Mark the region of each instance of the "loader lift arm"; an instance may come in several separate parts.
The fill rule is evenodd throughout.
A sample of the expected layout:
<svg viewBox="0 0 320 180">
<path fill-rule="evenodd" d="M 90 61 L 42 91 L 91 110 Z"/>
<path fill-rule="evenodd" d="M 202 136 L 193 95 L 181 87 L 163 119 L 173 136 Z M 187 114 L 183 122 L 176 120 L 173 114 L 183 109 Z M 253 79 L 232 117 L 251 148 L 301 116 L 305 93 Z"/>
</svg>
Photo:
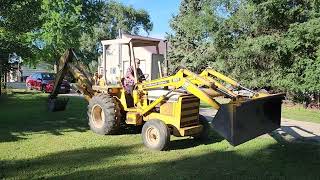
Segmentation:
<svg viewBox="0 0 320 180">
<path fill-rule="evenodd" d="M 191 94 L 195 95 L 197 97 L 204 102 L 208 104 L 214 108 L 218 110 L 221 105 L 213 98 L 219 96 L 224 96 L 229 98 L 235 101 L 240 100 L 241 97 L 228 89 L 216 80 L 209 76 L 215 71 L 211 69 L 207 69 L 198 75 L 186 69 L 180 69 L 175 75 L 167 77 L 162 78 L 155 80 L 144 82 L 138 85 L 140 88 L 138 89 L 146 89 L 144 90 L 158 88 L 168 86 L 174 87 L 174 89 L 178 89 L 182 87 Z M 212 74 L 217 78 L 231 84 L 231 85 L 239 87 L 239 83 L 219 73 L 217 74 Z M 252 92 L 254 91 L 249 90 Z"/>
<path fill-rule="evenodd" d="M 65 76 L 69 71 L 72 76 L 73 76 L 73 78 L 77 80 L 77 83 L 76 88 L 84 95 L 85 99 L 89 101 L 93 96 L 94 92 L 92 88 L 93 82 L 92 78 L 88 72 L 85 69 L 82 64 L 81 65 L 78 61 L 74 62 L 73 60 L 78 58 L 77 57 L 72 48 L 70 48 L 62 55 L 58 62 L 58 72 L 55 77 L 54 86 L 53 90 L 49 96 L 49 103 L 48 105 L 49 111 L 57 111 L 64 110 L 67 102 L 66 100 L 59 101 L 57 100 L 57 96 L 58 96 L 61 84 Z"/>
</svg>

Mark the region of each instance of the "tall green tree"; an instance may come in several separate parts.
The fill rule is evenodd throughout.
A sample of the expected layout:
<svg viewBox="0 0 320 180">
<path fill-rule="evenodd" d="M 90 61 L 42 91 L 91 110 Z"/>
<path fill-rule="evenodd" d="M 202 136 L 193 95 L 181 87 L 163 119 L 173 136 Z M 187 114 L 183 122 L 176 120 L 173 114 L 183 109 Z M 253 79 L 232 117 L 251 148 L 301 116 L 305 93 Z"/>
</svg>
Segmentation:
<svg viewBox="0 0 320 180">
<path fill-rule="evenodd" d="M 53 62 L 58 59 L 65 49 L 72 47 L 76 49 L 83 61 L 87 64 L 93 60 L 97 60 L 99 53 L 99 41 L 103 39 L 109 39 L 117 37 L 119 27 L 125 31 L 136 34 L 140 32 L 141 29 L 149 32 L 152 28 L 152 24 L 148 13 L 143 10 L 138 10 L 113 1 L 87 1 L 73 0 L 69 1 L 59 0 L 43 0 L 42 7 L 41 5 L 42 11 L 41 19 L 44 23 L 40 30 L 35 34 L 35 38 L 42 53 L 40 54 L 39 59 L 50 62 Z"/>
<path fill-rule="evenodd" d="M 142 31 L 149 33 L 152 29 L 153 25 L 150 19 L 149 15 L 145 10 L 141 9 L 135 9 L 130 6 L 126 6 L 120 3 L 113 1 L 108 1 L 102 4 L 98 17 L 99 21 L 93 24 L 92 28 L 90 28 L 90 31 L 83 33 L 80 40 L 80 49 L 82 57 L 88 61 L 97 60 L 99 53 L 101 50 L 101 46 L 100 42 L 101 40 L 117 38 L 119 29 L 123 32 L 134 34 L 138 34 Z"/>
<path fill-rule="evenodd" d="M 100 48 L 100 40 L 115 38 L 118 33 L 118 29 L 134 34 L 138 34 L 142 31 L 148 32 L 152 29 L 152 25 L 149 14 L 145 10 L 133 8 L 114 1 L 88 0 L 81 1 L 75 0 L 0 0 L 0 56 L 4 59 L 3 57 L 8 57 L 10 53 L 15 52 L 24 59 L 24 62 L 35 64 L 42 61 L 54 64 L 65 50 L 70 47 L 75 48 L 81 60 L 87 64 L 97 60 Z M 7 69 L 3 64 L 2 70 Z"/>
<path fill-rule="evenodd" d="M 173 69 L 178 66 L 185 65 L 189 68 L 193 70 L 199 70 L 204 68 L 210 60 L 210 51 L 208 51 L 212 42 L 212 35 L 218 28 L 219 22 L 221 21 L 221 17 L 215 15 L 216 11 L 211 10 L 219 4 L 214 4 L 210 1 L 204 0 L 186 0 L 182 1 L 179 9 L 179 14 L 173 17 L 170 24 L 172 29 L 175 30 L 173 34 L 169 35 L 170 43 L 171 48 L 169 54 L 172 64 Z"/>
<path fill-rule="evenodd" d="M 235 78 L 250 87 L 270 87 L 276 90 L 287 91 L 296 94 L 311 93 L 320 90 L 319 83 L 320 78 L 319 69 L 319 27 L 320 23 L 319 18 L 320 3 L 316 0 L 239 0 L 183 0 L 181 3 L 179 14 L 172 19 L 171 26 L 174 32 L 170 37 L 170 41 L 173 45 L 170 53 L 170 57 L 174 65 L 179 64 L 184 64 L 188 67 L 198 71 L 210 66 Z"/>
<path fill-rule="evenodd" d="M 41 8 L 42 12 L 41 15 L 41 19 L 44 23 L 39 31 L 34 33 L 34 38 L 41 52 L 38 57 L 38 61 L 45 61 L 53 63 L 58 60 L 62 53 L 68 48 L 72 47 L 78 49 L 80 45 L 80 38 L 83 32 L 89 31 L 90 24 L 92 24 L 90 14 L 92 11 L 86 6 L 91 6 L 87 1 L 73 0 L 69 1 L 59 0 L 42 0 Z M 93 14 L 94 18 L 99 15 Z"/>
<path fill-rule="evenodd" d="M 34 31 L 38 30 L 42 23 L 39 17 L 41 12 L 40 9 L 41 1 L 27 0 L 0 0 L 0 52 L 3 56 L 7 56 L 11 53 L 15 52 L 20 55 L 27 59 L 32 59 L 36 53 L 35 48 L 32 44 L 31 33 Z"/>
<path fill-rule="evenodd" d="M 7 72 L 11 69 L 10 64 L 8 64 L 8 60 L 9 54 L 15 52 L 21 56 L 23 56 L 25 60 L 32 60 L 35 56 L 37 52 L 35 46 L 33 46 L 31 36 L 32 32 L 38 30 L 42 23 L 39 18 L 40 14 L 40 9 L 41 1 L 29 0 L 0 0 L 0 93 L 1 95 L 2 80 Z"/>
</svg>

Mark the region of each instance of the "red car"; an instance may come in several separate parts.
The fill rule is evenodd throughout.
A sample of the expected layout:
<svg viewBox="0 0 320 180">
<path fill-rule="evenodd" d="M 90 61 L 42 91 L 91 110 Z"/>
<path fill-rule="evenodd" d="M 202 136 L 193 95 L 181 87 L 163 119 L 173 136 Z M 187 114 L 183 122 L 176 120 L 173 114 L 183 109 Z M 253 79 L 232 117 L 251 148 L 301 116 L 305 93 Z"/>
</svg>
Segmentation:
<svg viewBox="0 0 320 180">
<path fill-rule="evenodd" d="M 54 81 L 54 73 L 38 72 L 40 73 L 35 73 L 28 77 L 27 76 L 26 83 L 26 87 L 31 90 L 33 89 L 49 93 L 53 91 Z M 70 85 L 68 81 L 64 80 L 63 81 L 61 85 L 59 94 L 60 93 L 69 93 L 70 91 Z"/>
</svg>

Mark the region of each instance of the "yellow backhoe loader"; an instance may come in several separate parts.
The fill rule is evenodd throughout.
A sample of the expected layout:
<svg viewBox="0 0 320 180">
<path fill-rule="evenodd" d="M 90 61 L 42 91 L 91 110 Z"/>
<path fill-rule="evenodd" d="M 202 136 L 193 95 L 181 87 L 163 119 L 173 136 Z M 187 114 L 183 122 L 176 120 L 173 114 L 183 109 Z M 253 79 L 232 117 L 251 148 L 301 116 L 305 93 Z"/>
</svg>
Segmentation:
<svg viewBox="0 0 320 180">
<path fill-rule="evenodd" d="M 106 135 L 113 134 L 117 134 L 122 126 L 119 124 L 124 123 L 134 126 L 143 126 L 141 134 L 144 145 L 149 148 L 155 150 L 163 150 L 169 147 L 170 135 L 179 136 L 190 136 L 200 139 L 207 138 L 209 132 L 211 127 L 235 146 L 248 141 L 261 135 L 272 131 L 280 127 L 281 109 L 283 94 L 268 94 L 255 92 L 247 88 L 230 78 L 212 69 L 206 69 L 201 74 L 196 74 L 186 69 L 181 69 L 175 74 L 160 78 L 148 79 L 142 82 L 138 81 L 136 64 L 134 62 L 135 57 L 133 48 L 155 45 L 160 42 L 152 42 L 141 39 L 129 38 L 125 39 L 102 42 L 103 48 L 102 78 L 95 82 L 89 73 L 87 73 L 78 61 L 72 49 L 67 50 L 59 62 L 58 71 L 55 81 L 54 89 L 49 98 L 49 102 L 48 106 L 50 111 L 55 111 L 64 110 L 66 106 L 66 100 L 57 99 L 60 84 L 65 74 L 69 71 L 78 81 L 78 89 L 89 103 L 88 108 L 89 127 L 96 133 Z M 132 94 L 128 94 L 124 88 L 122 76 L 121 73 L 117 83 L 110 83 L 106 74 L 106 70 L 108 65 L 106 58 L 108 45 L 117 44 L 128 48 L 130 64 L 133 66 L 136 86 L 135 84 Z M 218 111 L 210 124 L 199 112 L 200 100 Z M 228 98 L 229 102 L 225 104 L 220 104 L 215 99 L 220 96 Z M 226 88 L 228 83 L 233 88 Z"/>
</svg>

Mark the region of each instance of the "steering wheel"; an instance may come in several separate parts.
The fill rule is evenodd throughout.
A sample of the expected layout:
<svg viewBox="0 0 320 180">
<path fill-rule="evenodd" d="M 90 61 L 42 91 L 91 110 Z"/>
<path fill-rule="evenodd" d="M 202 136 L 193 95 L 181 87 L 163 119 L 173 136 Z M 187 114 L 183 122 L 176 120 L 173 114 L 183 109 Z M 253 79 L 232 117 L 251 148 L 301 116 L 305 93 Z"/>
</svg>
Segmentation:
<svg viewBox="0 0 320 180">
<path fill-rule="evenodd" d="M 149 75 L 150 74 L 144 74 L 144 80 L 148 79 Z"/>
<path fill-rule="evenodd" d="M 142 74 L 144 75 L 140 75 L 138 78 L 138 80 L 145 81 L 148 77 L 150 75 L 146 74 Z"/>
</svg>

